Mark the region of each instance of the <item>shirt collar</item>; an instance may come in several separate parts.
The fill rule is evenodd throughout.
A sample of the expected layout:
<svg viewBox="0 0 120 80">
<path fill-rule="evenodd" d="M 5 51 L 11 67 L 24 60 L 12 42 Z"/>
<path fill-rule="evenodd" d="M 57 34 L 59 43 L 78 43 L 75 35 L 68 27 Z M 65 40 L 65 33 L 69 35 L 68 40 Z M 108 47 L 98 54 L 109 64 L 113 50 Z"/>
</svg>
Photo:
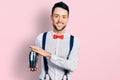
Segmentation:
<svg viewBox="0 0 120 80">
<path fill-rule="evenodd" d="M 63 35 L 64 35 L 64 38 L 68 37 L 68 33 L 65 32 Z M 54 36 L 52 35 L 57 34 L 53 31 L 51 31 L 51 35 Z"/>
</svg>

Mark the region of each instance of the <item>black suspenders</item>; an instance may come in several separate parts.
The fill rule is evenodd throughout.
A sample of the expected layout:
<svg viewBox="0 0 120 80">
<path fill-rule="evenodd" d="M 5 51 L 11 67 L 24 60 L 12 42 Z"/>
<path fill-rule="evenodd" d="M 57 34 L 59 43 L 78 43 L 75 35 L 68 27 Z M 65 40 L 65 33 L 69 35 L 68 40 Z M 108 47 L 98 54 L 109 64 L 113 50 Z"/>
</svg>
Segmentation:
<svg viewBox="0 0 120 80">
<path fill-rule="evenodd" d="M 44 65 L 45 73 L 44 80 L 46 80 L 46 75 L 48 75 L 50 79 L 51 80 L 51 78 L 48 72 L 49 66 L 48 68 L 48 63 L 46 57 L 43 57 Z M 42 49 L 46 50 L 45 49 L 46 39 L 47 32 L 46 31 L 43 35 L 42 40 Z"/>
<path fill-rule="evenodd" d="M 46 80 L 46 75 L 48 75 L 50 79 L 51 80 L 52 80 L 48 72 L 49 69 L 48 64 L 46 57 L 43 57 L 44 65 L 45 73 L 44 80 Z M 70 38 L 70 44 L 69 51 L 68 55 L 66 59 L 68 60 L 72 49 L 73 47 L 74 40 L 74 36 L 71 35 Z M 47 32 L 45 32 L 44 34 L 43 32 L 42 43 L 42 49 L 46 50 L 45 49 L 46 41 Z M 63 80 L 64 76 L 66 76 L 66 80 L 68 80 L 67 73 L 68 75 L 69 71 L 65 69 L 64 72 L 64 74 L 62 80 Z"/>
<path fill-rule="evenodd" d="M 72 49 L 73 48 L 74 36 L 71 35 L 70 37 L 70 41 L 69 52 L 66 59 L 68 60 Z M 64 76 L 66 76 L 66 80 L 68 80 L 68 76 L 66 75 L 70 72 L 68 70 L 64 69 L 64 74 L 62 80 L 64 79 Z"/>
</svg>

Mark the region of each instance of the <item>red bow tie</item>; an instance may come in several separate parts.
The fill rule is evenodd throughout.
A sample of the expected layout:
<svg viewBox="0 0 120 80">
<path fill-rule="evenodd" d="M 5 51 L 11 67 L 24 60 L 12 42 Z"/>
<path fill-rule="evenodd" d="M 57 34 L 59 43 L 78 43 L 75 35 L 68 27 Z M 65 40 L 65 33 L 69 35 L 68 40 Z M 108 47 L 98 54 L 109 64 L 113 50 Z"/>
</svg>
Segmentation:
<svg viewBox="0 0 120 80">
<path fill-rule="evenodd" d="M 57 35 L 53 35 L 53 38 L 56 39 L 58 38 L 63 39 L 64 37 L 64 35 L 59 36 Z"/>
</svg>

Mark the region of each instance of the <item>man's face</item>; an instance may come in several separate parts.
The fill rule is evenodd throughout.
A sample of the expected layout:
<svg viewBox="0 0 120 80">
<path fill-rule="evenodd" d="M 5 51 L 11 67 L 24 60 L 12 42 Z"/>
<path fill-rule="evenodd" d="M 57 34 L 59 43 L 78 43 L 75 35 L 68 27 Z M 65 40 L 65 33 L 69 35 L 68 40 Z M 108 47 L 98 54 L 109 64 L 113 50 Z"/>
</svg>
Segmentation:
<svg viewBox="0 0 120 80">
<path fill-rule="evenodd" d="M 67 24 L 69 16 L 67 10 L 64 9 L 59 7 L 56 7 L 52 15 L 51 14 L 52 23 L 53 21 L 53 26 L 55 30 L 60 31 L 64 30 Z"/>
</svg>

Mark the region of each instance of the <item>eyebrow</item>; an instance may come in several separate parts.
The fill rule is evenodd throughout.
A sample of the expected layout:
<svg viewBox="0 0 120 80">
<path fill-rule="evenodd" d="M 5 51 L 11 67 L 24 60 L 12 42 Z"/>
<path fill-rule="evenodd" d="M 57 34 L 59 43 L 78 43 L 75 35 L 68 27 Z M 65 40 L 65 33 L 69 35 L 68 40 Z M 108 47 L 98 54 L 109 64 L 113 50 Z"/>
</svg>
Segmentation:
<svg viewBox="0 0 120 80">
<path fill-rule="evenodd" d="M 55 15 L 60 15 L 58 14 L 52 14 Z M 66 15 L 61 15 L 64 16 L 68 16 Z"/>
</svg>

